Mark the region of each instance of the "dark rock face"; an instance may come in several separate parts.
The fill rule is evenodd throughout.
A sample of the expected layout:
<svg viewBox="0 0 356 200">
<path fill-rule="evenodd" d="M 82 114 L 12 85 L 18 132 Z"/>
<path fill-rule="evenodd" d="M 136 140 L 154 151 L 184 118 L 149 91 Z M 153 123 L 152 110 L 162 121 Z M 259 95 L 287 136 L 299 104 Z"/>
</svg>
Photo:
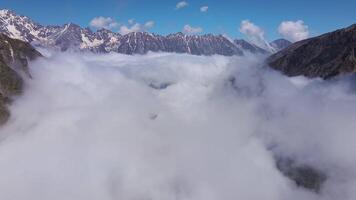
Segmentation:
<svg viewBox="0 0 356 200">
<path fill-rule="evenodd" d="M 10 116 L 9 110 L 8 110 L 6 106 L 7 102 L 7 99 L 0 94 L 0 125 L 3 125 L 7 121 Z"/>
<path fill-rule="evenodd" d="M 278 39 L 273 41 L 270 43 L 270 47 L 271 45 L 277 52 L 286 48 L 292 44 L 293 43 L 285 39 Z"/>
<path fill-rule="evenodd" d="M 153 83 L 149 83 L 148 86 L 154 89 L 158 90 L 162 90 L 166 89 L 174 83 L 163 82 L 165 83 L 159 83 L 151 82 Z"/>
<path fill-rule="evenodd" d="M 318 193 L 321 189 L 323 184 L 327 179 L 327 175 L 323 172 L 311 166 L 307 165 L 302 165 L 298 164 L 293 160 L 289 158 L 276 158 L 276 165 L 277 167 L 283 174 L 284 175 L 290 179 L 295 182 L 295 183 L 298 187 L 302 187 L 304 188 Z"/>
<path fill-rule="evenodd" d="M 326 79 L 334 77 L 343 74 L 354 73 L 356 69 L 356 24 L 355 24 L 347 28 L 342 29 L 313 38 L 305 40 L 295 43 L 287 48 L 273 55 L 267 59 L 267 63 L 273 68 L 280 71 L 289 76 L 296 76 L 303 75 L 310 78 L 319 77 Z"/>
<path fill-rule="evenodd" d="M 6 107 L 6 104 L 10 103 L 12 97 L 21 94 L 23 87 L 23 81 L 22 76 L 26 76 L 30 77 L 28 66 L 28 61 L 34 60 L 36 58 L 42 55 L 33 48 L 29 44 L 22 41 L 10 38 L 0 33 L 0 125 L 6 122 L 10 114 Z"/>
<path fill-rule="evenodd" d="M 14 70 L 18 72 L 25 72 L 29 76 L 28 63 L 29 60 L 33 60 L 38 57 L 42 55 L 34 49 L 30 44 L 19 40 L 9 38 L 9 37 L 5 35 L 0 33 L 0 58 L 3 63 L 9 66 Z"/>
</svg>

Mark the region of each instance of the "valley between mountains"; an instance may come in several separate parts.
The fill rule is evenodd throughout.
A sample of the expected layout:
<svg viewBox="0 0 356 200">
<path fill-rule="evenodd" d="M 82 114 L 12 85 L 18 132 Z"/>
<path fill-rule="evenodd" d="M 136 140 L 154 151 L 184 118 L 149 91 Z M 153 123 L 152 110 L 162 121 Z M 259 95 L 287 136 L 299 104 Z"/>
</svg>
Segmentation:
<svg viewBox="0 0 356 200">
<path fill-rule="evenodd" d="M 338 199 L 353 200 L 356 196 L 355 124 L 356 116 L 356 95 L 354 75 L 356 67 L 356 24 L 351 26 L 294 43 L 281 39 L 266 44 L 262 47 L 247 41 L 238 39 L 234 40 L 221 35 L 189 35 L 178 33 L 163 36 L 146 32 L 134 32 L 123 35 L 104 29 L 95 31 L 70 23 L 63 25 L 43 26 L 24 16 L 19 15 L 9 10 L 0 10 L 0 177 L 1 200 L 58 199 L 74 200 L 119 199 L 195 199 L 300 200 L 327 200 Z"/>
</svg>

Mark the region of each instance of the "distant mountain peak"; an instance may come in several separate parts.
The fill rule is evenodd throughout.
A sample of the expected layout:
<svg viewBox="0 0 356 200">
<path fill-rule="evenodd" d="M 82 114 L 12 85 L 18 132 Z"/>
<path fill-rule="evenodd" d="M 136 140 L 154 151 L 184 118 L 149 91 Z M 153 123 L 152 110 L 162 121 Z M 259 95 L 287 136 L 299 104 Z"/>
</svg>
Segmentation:
<svg viewBox="0 0 356 200">
<path fill-rule="evenodd" d="M 270 53 L 269 51 L 258 46 L 252 43 L 247 42 L 246 40 L 241 39 L 237 39 L 233 41 L 235 42 L 234 43 L 239 46 L 243 49 L 244 49 L 250 52 L 251 53 L 255 54 L 257 53 L 262 54 L 266 54 Z"/>
<path fill-rule="evenodd" d="M 0 12 L 0 16 L 12 14 L 16 14 L 11 10 L 7 9 L 1 9 Z"/>
<path fill-rule="evenodd" d="M 272 41 L 270 44 L 270 46 L 274 48 L 277 51 L 279 51 L 286 48 L 292 44 L 293 43 L 285 39 L 279 39 Z"/>
</svg>

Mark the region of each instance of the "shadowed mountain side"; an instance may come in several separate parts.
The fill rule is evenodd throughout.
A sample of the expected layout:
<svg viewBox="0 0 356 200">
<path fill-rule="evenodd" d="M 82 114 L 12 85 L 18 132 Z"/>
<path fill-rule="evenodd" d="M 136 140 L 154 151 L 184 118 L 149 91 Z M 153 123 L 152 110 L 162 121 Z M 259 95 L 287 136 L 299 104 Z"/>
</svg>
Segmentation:
<svg viewBox="0 0 356 200">
<path fill-rule="evenodd" d="M 356 24 L 352 25 L 352 26 L 322 35 L 295 43 L 283 50 L 271 56 L 267 59 L 267 63 L 273 68 L 289 76 L 298 76 L 303 75 L 312 78 L 319 77 L 324 79 L 328 79 L 340 75 L 345 74 L 354 73 L 356 69 Z"/>
<path fill-rule="evenodd" d="M 28 66 L 28 61 L 34 60 L 36 58 L 42 55 L 34 49 L 31 45 L 25 42 L 18 40 L 9 38 L 3 34 L 0 34 L 0 125 L 6 122 L 10 115 L 6 107 L 6 104 L 11 103 L 11 98 L 22 93 L 23 87 L 23 81 L 22 76 L 30 77 Z"/>
</svg>

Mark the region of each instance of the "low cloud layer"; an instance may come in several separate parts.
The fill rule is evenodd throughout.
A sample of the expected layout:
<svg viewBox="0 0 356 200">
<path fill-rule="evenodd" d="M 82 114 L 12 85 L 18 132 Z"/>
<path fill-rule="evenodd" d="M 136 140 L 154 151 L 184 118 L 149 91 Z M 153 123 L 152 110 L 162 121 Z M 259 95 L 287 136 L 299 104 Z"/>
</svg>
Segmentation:
<svg viewBox="0 0 356 200">
<path fill-rule="evenodd" d="M 297 20 L 299 21 L 284 21 L 279 25 L 278 30 L 279 34 L 285 38 L 293 42 L 299 41 L 305 39 L 307 39 L 309 36 L 309 28 L 307 25 L 306 26 L 302 20 Z"/>
<path fill-rule="evenodd" d="M 356 195 L 354 188 L 356 187 L 355 131 L 356 109 L 354 105 L 356 97 L 351 77 L 336 81 L 308 80 L 302 77 L 288 78 L 263 66 L 261 57 L 230 57 L 214 56 L 210 57 L 172 54 L 150 54 L 143 56 L 131 56 L 115 54 L 99 55 L 65 53 L 31 63 L 32 80 L 28 80 L 26 93 L 11 105 L 12 117 L 8 124 L 0 129 L 2 139 L 0 145 L 0 176 L 1 200 L 29 200 L 46 199 L 56 200 L 163 199 L 170 200 L 185 199 L 204 200 L 208 199 L 289 200 L 330 200 L 334 199 L 353 200 Z M 319 194 L 298 187 L 276 169 L 274 155 L 291 157 L 301 164 L 307 164 L 324 171 L 328 177 Z"/>
<path fill-rule="evenodd" d="M 183 33 L 190 34 L 195 34 L 200 33 L 204 30 L 200 27 L 192 27 L 192 26 L 188 24 L 184 26 L 183 29 Z"/>
</svg>

